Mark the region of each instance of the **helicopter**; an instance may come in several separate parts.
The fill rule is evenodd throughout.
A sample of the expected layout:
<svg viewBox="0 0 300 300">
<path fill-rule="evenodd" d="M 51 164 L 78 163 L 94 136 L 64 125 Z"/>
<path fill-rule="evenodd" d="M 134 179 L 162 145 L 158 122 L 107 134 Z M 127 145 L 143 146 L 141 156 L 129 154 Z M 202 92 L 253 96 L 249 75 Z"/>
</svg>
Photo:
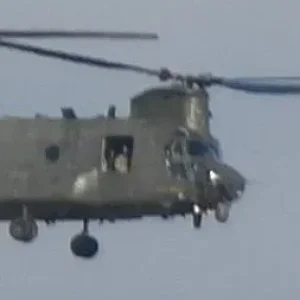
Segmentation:
<svg viewBox="0 0 300 300">
<path fill-rule="evenodd" d="M 42 220 L 49 224 L 65 220 L 83 220 L 83 231 L 71 238 L 70 247 L 73 255 L 84 258 L 92 258 L 97 254 L 99 249 L 97 240 L 89 234 L 89 220 L 94 220 L 114 222 L 118 220 L 130 220 L 150 216 L 159 216 L 166 219 L 179 215 L 192 215 L 192 226 L 197 229 L 201 228 L 203 215 L 213 212 L 218 222 L 225 223 L 229 217 L 231 205 L 241 198 L 245 190 L 247 182 L 242 174 L 224 162 L 219 141 L 212 135 L 210 127 L 211 112 L 209 106 L 208 88 L 217 85 L 245 92 L 275 94 L 300 94 L 299 77 L 224 78 L 208 74 L 194 76 L 173 72 L 166 68 L 155 69 L 35 46 L 8 40 L 9 34 L 3 38 L 0 31 L 0 47 L 84 65 L 121 71 L 129 71 L 156 77 L 161 81 L 174 81 L 171 85 L 150 88 L 137 94 L 130 99 L 130 115 L 124 119 L 116 116 L 116 106 L 112 104 L 105 115 L 96 116 L 92 118 L 79 118 L 72 107 L 61 107 L 62 118 L 53 118 L 42 116 L 31 118 L 10 117 L 0 119 L 0 143 L 3 160 L 1 164 L 0 220 L 10 220 L 9 233 L 15 240 L 23 242 L 33 242 L 39 234 L 36 220 Z"/>
</svg>

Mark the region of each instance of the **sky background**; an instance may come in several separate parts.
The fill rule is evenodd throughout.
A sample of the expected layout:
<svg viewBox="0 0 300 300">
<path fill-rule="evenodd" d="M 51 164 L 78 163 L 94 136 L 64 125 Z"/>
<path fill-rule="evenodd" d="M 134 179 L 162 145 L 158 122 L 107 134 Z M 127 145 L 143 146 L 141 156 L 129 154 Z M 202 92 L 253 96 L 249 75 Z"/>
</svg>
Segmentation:
<svg viewBox="0 0 300 300">
<path fill-rule="evenodd" d="M 126 299 L 187 299 L 200 298 L 208 300 L 222 299 L 265 300 L 299 299 L 300 288 L 299 189 L 299 154 L 300 102 L 297 96 L 283 96 L 277 97 L 252 95 L 213 87 L 210 92 L 214 117 L 212 130 L 222 141 L 225 160 L 243 173 L 251 182 L 242 201 L 233 207 L 230 222 L 225 225 L 218 224 L 212 219 L 205 220 L 202 231 L 192 230 L 190 218 L 166 222 L 159 219 L 99 225 L 91 224 L 91 231 L 99 240 L 103 252 L 93 261 L 82 261 L 74 258 L 69 251 L 69 239 L 81 229 L 81 223 L 67 223 L 48 228 L 41 224 L 39 239 L 33 245 L 20 245 L 7 236 L 7 224 L 0 224 L 0 295 L 3 300 L 29 299 L 33 300 Z M 40 45 L 154 67 L 168 66 L 174 70 L 190 73 L 212 72 L 216 75 L 238 76 L 267 75 L 300 75 L 299 1 L 293 0 L 222 0 L 174 1 L 60 0 L 0 0 L 0 28 L 41 28 L 129 30 L 144 30 L 158 32 L 161 38 L 159 42 L 63 41 L 32 41 Z M 55 116 L 59 115 L 61 105 L 72 105 L 80 116 L 89 116 L 104 112 L 109 103 L 117 103 L 119 114 L 126 115 L 129 98 L 146 87 L 157 83 L 154 79 L 127 73 L 84 67 L 0 49 L 0 114 L 30 116 L 37 112 Z"/>
</svg>

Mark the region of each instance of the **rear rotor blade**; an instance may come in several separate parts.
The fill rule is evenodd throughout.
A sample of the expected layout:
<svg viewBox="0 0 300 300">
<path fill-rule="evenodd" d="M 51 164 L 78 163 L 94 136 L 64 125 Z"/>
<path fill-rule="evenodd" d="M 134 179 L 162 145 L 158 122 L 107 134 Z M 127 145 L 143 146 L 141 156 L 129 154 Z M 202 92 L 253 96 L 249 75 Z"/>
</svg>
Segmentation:
<svg viewBox="0 0 300 300">
<path fill-rule="evenodd" d="M 271 94 L 275 95 L 278 94 L 300 94 L 300 77 L 259 77 L 255 78 L 235 78 L 231 79 L 223 78 L 216 78 L 215 83 L 231 89 L 254 93 L 258 93 Z"/>
<path fill-rule="evenodd" d="M 76 30 L 0 30 L 0 38 L 90 38 L 113 39 L 121 39 L 156 40 L 159 38 L 158 35 L 159 34 L 147 32 L 135 32 L 101 31 Z"/>
</svg>

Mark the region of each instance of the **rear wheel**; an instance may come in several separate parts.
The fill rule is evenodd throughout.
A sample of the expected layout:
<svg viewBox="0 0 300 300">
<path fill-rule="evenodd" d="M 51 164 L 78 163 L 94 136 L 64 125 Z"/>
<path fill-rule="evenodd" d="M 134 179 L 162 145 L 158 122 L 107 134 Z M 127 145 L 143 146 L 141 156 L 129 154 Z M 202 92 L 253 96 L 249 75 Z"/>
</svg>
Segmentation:
<svg viewBox="0 0 300 300">
<path fill-rule="evenodd" d="M 73 255 L 83 258 L 93 258 L 98 252 L 98 248 L 99 248 L 97 240 L 93 237 L 88 235 L 89 234 L 82 233 L 84 234 L 79 234 L 73 237 L 70 244 L 71 252 L 72 250 Z"/>
</svg>

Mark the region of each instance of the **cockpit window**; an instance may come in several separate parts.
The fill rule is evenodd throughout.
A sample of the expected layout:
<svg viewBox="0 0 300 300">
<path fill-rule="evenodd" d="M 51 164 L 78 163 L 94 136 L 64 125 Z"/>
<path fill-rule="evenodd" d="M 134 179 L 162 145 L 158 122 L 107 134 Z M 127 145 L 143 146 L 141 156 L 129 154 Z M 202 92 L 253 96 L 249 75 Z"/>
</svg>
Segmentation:
<svg viewBox="0 0 300 300">
<path fill-rule="evenodd" d="M 211 151 L 214 156 L 217 160 L 221 159 L 220 154 L 220 152 L 218 146 L 212 145 L 210 145 Z"/>
<path fill-rule="evenodd" d="M 211 152 L 209 147 L 201 141 L 199 140 L 189 140 L 187 143 L 187 151 L 189 155 L 194 156 L 202 156 L 208 153 L 209 152 Z"/>
</svg>

